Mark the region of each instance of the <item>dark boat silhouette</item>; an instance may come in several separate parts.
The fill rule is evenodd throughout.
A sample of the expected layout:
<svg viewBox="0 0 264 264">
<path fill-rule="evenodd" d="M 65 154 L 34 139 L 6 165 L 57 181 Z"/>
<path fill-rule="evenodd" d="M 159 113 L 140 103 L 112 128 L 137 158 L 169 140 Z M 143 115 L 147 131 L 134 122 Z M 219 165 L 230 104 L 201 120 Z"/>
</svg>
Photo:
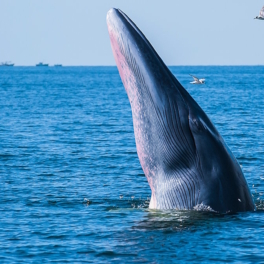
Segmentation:
<svg viewBox="0 0 264 264">
<path fill-rule="evenodd" d="M 8 67 L 13 66 L 14 66 L 14 63 L 8 62 L 4 62 L 0 64 L 2 65 L 0 66 L 10 66 Z"/>
<path fill-rule="evenodd" d="M 45 64 L 41 62 L 35 65 L 38 67 L 42 67 L 45 66 L 45 67 L 49 66 L 49 64 Z"/>
</svg>

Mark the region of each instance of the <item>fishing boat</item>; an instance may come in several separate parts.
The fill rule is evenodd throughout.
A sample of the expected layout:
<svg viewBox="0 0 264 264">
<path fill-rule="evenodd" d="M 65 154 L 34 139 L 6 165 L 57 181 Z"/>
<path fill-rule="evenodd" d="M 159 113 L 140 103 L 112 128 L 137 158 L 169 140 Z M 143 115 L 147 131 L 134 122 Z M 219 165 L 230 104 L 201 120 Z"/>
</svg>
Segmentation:
<svg viewBox="0 0 264 264">
<path fill-rule="evenodd" d="M 8 62 L 4 62 L 0 64 L 2 65 L 0 66 L 10 66 L 8 67 L 13 66 L 14 66 L 14 63 Z"/>
<path fill-rule="evenodd" d="M 49 64 L 45 64 L 41 62 L 35 65 L 38 67 L 42 67 L 45 66 L 45 67 L 49 66 Z"/>
</svg>

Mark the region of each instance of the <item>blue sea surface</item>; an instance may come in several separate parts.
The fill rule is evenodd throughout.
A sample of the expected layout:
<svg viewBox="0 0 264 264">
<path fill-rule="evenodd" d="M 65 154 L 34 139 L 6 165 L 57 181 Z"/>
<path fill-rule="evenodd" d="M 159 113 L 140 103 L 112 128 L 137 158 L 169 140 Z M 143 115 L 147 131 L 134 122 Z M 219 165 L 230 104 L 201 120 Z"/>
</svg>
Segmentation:
<svg viewBox="0 0 264 264">
<path fill-rule="evenodd" d="M 116 67 L 0 67 L 0 263 L 43 263 L 47 262 L 70 263 L 81 263 L 85 262 L 106 263 L 110 262 L 123 263 L 143 262 L 148 263 L 214 262 L 239 263 L 264 262 L 264 70 L 264 66 L 240 67 L 195 66 L 191 67 L 169 67 L 173 73 L 208 115 L 240 163 L 255 201 L 257 212 L 252 212 L 221 215 L 215 213 L 196 211 L 161 211 L 148 209 L 151 192 L 139 162 L 136 150 L 130 105 Z M 206 79 L 206 85 L 191 85 L 190 73 Z"/>
</svg>

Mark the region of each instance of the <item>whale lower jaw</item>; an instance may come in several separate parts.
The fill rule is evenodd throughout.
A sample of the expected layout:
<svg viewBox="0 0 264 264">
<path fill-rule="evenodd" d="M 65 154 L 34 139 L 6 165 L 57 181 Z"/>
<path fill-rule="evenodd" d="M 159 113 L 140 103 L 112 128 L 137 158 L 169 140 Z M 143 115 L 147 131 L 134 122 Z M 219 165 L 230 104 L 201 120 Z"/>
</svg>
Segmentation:
<svg viewBox="0 0 264 264">
<path fill-rule="evenodd" d="M 199 211 L 216 212 L 216 213 L 218 212 L 214 210 L 208 205 L 207 205 L 203 202 L 197 204 L 193 206 L 192 207 L 192 208 L 181 207 L 169 208 L 166 210 L 190 210 Z M 156 210 L 160 208 L 157 208 L 157 204 L 156 201 L 155 196 L 152 195 L 151 198 L 149 205 L 149 209 Z M 229 211 L 225 212 L 227 213 L 231 212 Z"/>
</svg>

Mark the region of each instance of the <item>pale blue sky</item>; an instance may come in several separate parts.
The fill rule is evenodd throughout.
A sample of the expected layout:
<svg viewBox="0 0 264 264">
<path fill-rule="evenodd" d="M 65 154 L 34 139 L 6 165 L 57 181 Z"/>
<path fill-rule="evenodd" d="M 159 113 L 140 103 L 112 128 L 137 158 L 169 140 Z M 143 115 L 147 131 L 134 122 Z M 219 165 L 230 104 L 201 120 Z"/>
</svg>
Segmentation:
<svg viewBox="0 0 264 264">
<path fill-rule="evenodd" d="M 106 23 L 106 13 L 112 7 L 120 8 L 137 24 L 163 59 L 167 65 L 253 65 L 264 64 L 264 21 L 259 21 L 252 19 L 257 15 L 264 4 L 264 0 L 223 0 L 219 1 L 205 0 L 150 0 L 33 0 L 0 0 L 0 61 L 12 61 L 17 65 L 33 65 L 40 61 L 46 62 L 51 64 L 58 63 L 65 65 L 115 65 L 111 49 Z"/>
</svg>

